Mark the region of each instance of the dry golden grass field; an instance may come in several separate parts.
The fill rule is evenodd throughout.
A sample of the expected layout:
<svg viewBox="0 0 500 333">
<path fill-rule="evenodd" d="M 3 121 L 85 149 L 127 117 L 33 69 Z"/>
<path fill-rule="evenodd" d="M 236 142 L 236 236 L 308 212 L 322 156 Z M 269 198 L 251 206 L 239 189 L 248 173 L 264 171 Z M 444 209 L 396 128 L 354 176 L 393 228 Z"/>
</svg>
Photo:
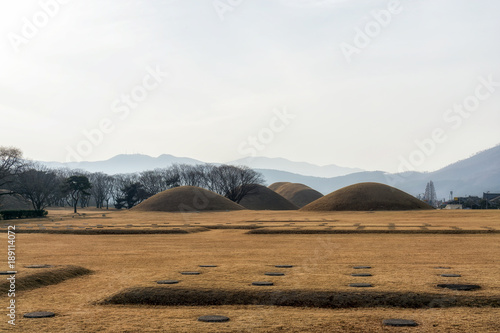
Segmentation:
<svg viewBox="0 0 500 333">
<path fill-rule="evenodd" d="M 16 279 L 19 290 L 16 294 L 16 328 L 10 326 L 5 315 L 9 300 L 4 285 L 0 285 L 0 304 L 4 310 L 0 331 L 37 332 L 500 332 L 500 211 L 316 212 L 286 211 L 250 211 L 187 213 L 81 210 L 78 216 L 65 209 L 49 210 L 49 218 L 16 221 Z M 418 323 L 418 327 L 398 328 L 383 326 L 382 321 L 391 318 L 413 319 Z M 474 291 L 455 291 L 436 287 L 443 283 L 477 284 L 482 288 Z M 34 311 L 53 311 L 56 317 L 43 319 L 25 319 L 22 314 Z M 230 317 L 230 321 L 223 323 L 204 323 L 196 319 L 204 315 L 221 315 Z M 2 221 L 1 246 L 7 249 L 6 221 Z M 7 257 L 4 253 L 0 258 L 0 270 L 7 270 Z M 371 288 L 351 288 L 350 283 L 371 283 Z M 274 286 L 252 286 L 255 281 L 272 281 Z M 179 284 L 159 285 L 157 280 L 178 280 Z M 34 264 L 54 265 L 48 268 L 24 268 Z M 282 272 L 285 276 L 265 276 L 265 272 Z M 351 273 L 371 273 L 370 277 L 353 277 Z M 182 271 L 198 271 L 201 275 L 181 275 Z M 458 274 L 462 277 L 441 277 L 441 274 Z M 275 265 L 293 265 L 293 268 L 276 268 Z M 359 265 L 372 267 L 368 269 L 353 269 Z M 211 264 L 218 267 L 198 267 Z"/>
</svg>

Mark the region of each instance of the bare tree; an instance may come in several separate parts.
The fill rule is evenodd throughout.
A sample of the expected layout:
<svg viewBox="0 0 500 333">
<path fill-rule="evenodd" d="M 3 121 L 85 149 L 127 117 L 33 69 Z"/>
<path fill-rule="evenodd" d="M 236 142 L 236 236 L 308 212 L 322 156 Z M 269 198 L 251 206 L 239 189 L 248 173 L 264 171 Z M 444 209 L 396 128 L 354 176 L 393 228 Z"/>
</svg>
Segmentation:
<svg viewBox="0 0 500 333">
<path fill-rule="evenodd" d="M 162 189 L 163 191 L 168 189 L 171 188 L 180 186 L 180 176 L 178 172 L 171 167 L 172 168 L 168 168 L 160 169 L 159 172 L 161 173 L 162 177 L 161 181 L 162 183 Z"/>
<path fill-rule="evenodd" d="M 437 199 L 436 193 L 433 181 L 431 181 L 427 183 L 423 200 L 424 201 L 430 204 L 431 206 L 436 207 Z"/>
<path fill-rule="evenodd" d="M 179 170 L 174 167 L 170 167 L 172 168 L 167 168 L 151 170 L 142 172 L 139 177 L 139 182 L 144 190 L 151 196 L 171 188 L 174 187 L 179 186 L 180 181 L 180 177 Z"/>
<path fill-rule="evenodd" d="M 55 172 L 41 165 L 36 164 L 32 164 L 24 168 L 24 170 L 17 175 L 14 187 L 15 192 L 19 194 L 24 198 L 32 203 L 34 210 L 42 210 L 50 204 L 53 193 L 57 191 L 60 184 L 57 176 Z"/>
<path fill-rule="evenodd" d="M 181 164 L 179 165 L 174 165 L 173 168 L 179 175 L 179 181 L 181 185 L 186 186 L 190 186 L 205 187 L 206 183 L 206 176 L 204 172 L 205 171 L 202 165 L 193 165 Z"/>
<path fill-rule="evenodd" d="M 0 189 L 11 185 L 14 181 L 16 175 L 20 172 L 23 165 L 24 165 L 24 161 L 22 158 L 22 152 L 20 149 L 12 147 L 6 147 L 0 146 Z M 14 194 L 14 192 L 9 188 L 11 191 L 0 193 L 0 196 Z"/>
<path fill-rule="evenodd" d="M 60 185 L 52 194 L 50 198 L 49 206 L 57 206 L 64 207 L 68 201 L 68 194 L 64 192 L 62 184 L 64 183 L 65 179 L 69 178 L 74 173 L 68 168 L 60 168 L 52 170 L 56 175 L 57 181 Z M 70 203 L 67 204 L 71 205 Z"/>
<path fill-rule="evenodd" d="M 238 203 L 250 192 L 255 189 L 257 185 L 265 183 L 261 174 L 245 166 L 239 166 L 221 165 L 217 167 L 213 167 L 210 175 L 213 191 L 237 203 Z"/>
<path fill-rule="evenodd" d="M 103 208 L 105 202 L 108 209 L 109 201 L 111 196 L 114 178 L 104 173 L 98 172 L 97 173 L 93 173 L 89 175 L 89 180 L 92 185 L 90 192 L 92 196 L 95 201 L 97 208 Z"/>
<path fill-rule="evenodd" d="M 145 171 L 141 173 L 139 178 L 139 182 L 144 190 L 150 195 L 154 195 L 163 191 L 164 190 L 163 177 L 160 169 Z"/>
</svg>

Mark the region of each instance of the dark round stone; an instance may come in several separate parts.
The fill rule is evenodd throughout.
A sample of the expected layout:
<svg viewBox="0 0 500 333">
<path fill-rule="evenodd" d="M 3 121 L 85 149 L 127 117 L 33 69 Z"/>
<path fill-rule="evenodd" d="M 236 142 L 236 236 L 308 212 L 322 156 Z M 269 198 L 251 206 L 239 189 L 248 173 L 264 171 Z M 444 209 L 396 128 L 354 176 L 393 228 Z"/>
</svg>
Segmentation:
<svg viewBox="0 0 500 333">
<path fill-rule="evenodd" d="M 351 274 L 351 276 L 356 277 L 371 277 L 372 275 L 373 274 L 365 273 L 355 273 Z"/>
<path fill-rule="evenodd" d="M 383 320 L 383 324 L 387 326 L 404 327 L 414 327 L 419 325 L 414 321 L 412 320 L 400 319 L 385 319 L 387 320 Z"/>
<path fill-rule="evenodd" d="M 207 322 L 226 322 L 230 320 L 230 318 L 225 316 L 211 315 L 207 316 L 202 316 L 198 318 L 198 321 Z"/>
<path fill-rule="evenodd" d="M 276 268 L 292 268 L 295 266 L 291 265 L 275 265 Z"/>
<path fill-rule="evenodd" d="M 161 280 L 156 282 L 158 283 L 156 284 L 176 284 L 180 282 L 177 280 Z"/>
<path fill-rule="evenodd" d="M 181 272 L 182 275 L 199 275 L 202 273 L 198 272 L 191 271 L 187 271 L 185 272 Z"/>
<path fill-rule="evenodd" d="M 466 291 L 476 290 L 482 288 L 478 285 L 474 285 L 458 284 L 438 284 L 437 287 L 451 289 L 451 290 Z"/>
<path fill-rule="evenodd" d="M 442 274 L 441 277 L 461 277 L 461 275 L 457 274 Z"/>
<path fill-rule="evenodd" d="M 216 265 L 199 265 L 199 267 L 206 268 L 214 268 L 218 266 Z"/>
<path fill-rule="evenodd" d="M 284 273 L 276 272 L 266 272 L 265 275 L 270 276 L 282 276 L 286 275 Z"/>
<path fill-rule="evenodd" d="M 32 313 L 28 313 L 24 314 L 24 317 L 27 318 L 45 318 L 54 317 L 55 315 L 55 313 L 51 312 L 30 312 Z"/>
<path fill-rule="evenodd" d="M 49 265 L 45 264 L 46 265 L 31 265 L 23 266 L 26 268 L 49 268 L 54 267 L 53 265 Z"/>
<path fill-rule="evenodd" d="M 16 271 L 0 271 L 0 275 L 13 275 L 17 273 Z"/>
<path fill-rule="evenodd" d="M 351 287 L 362 288 L 374 287 L 373 286 L 372 284 L 364 283 L 353 283 L 348 285 Z"/>
<path fill-rule="evenodd" d="M 352 268 L 357 269 L 370 269 L 373 267 L 369 266 L 355 266 Z"/>
<path fill-rule="evenodd" d="M 252 285 L 257 286 L 272 286 L 275 284 L 272 282 L 266 282 L 260 281 L 262 282 L 252 282 Z"/>
</svg>

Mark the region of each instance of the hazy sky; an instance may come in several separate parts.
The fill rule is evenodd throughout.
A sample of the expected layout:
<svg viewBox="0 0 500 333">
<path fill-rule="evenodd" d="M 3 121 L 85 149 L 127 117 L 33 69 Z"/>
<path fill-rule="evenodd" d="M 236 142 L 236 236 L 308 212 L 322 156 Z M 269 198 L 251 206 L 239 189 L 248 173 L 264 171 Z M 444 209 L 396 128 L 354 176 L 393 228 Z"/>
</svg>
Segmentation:
<svg viewBox="0 0 500 333">
<path fill-rule="evenodd" d="M 47 161 L 86 160 L 103 160 L 122 153 L 139 153 L 157 156 L 164 153 L 195 158 L 210 162 L 225 162 L 252 155 L 285 158 L 319 164 L 335 164 L 372 170 L 397 171 L 403 160 L 417 170 L 433 170 L 500 143 L 500 2 L 493 0 L 422 0 L 418 1 L 338 0 L 68 0 L 0 1 L 0 145 L 20 147 L 28 158 Z"/>
</svg>

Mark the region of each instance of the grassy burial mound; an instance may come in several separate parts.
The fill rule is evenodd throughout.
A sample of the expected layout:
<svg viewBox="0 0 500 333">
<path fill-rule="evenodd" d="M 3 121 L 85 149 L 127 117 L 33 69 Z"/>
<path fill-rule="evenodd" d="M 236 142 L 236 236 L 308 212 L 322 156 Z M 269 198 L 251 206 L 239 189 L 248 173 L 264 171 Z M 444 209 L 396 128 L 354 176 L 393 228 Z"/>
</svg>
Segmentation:
<svg viewBox="0 0 500 333">
<path fill-rule="evenodd" d="M 303 290 L 238 290 L 216 289 L 181 288 L 147 287 L 137 287 L 124 290 L 99 302 L 100 305 L 132 305 L 175 306 L 211 306 L 234 305 L 255 305 L 301 307 L 332 308 L 388 307 L 416 308 L 455 307 L 481 307 L 485 306 L 500 307 L 500 298 L 493 296 L 455 295 L 451 298 L 446 294 L 424 293 L 386 292 L 374 291 L 350 292 Z"/>
<path fill-rule="evenodd" d="M 272 190 L 264 186 L 260 185 L 255 185 L 255 188 L 250 192 L 240 201 L 240 205 L 241 205 L 248 209 L 255 210 L 296 210 L 299 208 L 288 200 L 279 194 Z"/>
<path fill-rule="evenodd" d="M 5 210 L 29 210 L 33 209 L 33 207 L 30 202 L 26 200 L 21 196 L 18 194 L 14 194 L 12 195 L 0 195 L 0 211 Z M 2 193 L 6 193 L 10 192 L 10 191 L 2 189 L 0 189 L 0 194 Z"/>
<path fill-rule="evenodd" d="M 138 211 L 153 211 L 176 212 L 214 211 L 241 210 L 246 209 L 243 207 L 230 200 L 215 193 L 202 188 L 191 186 L 184 186 L 166 190 L 151 197 L 135 207 L 131 210 Z"/>
<path fill-rule="evenodd" d="M 276 182 L 278 183 L 270 184 L 269 188 L 282 196 L 300 208 L 301 208 L 314 201 L 324 196 L 319 192 L 303 184 L 298 183 L 282 182 Z"/>
<path fill-rule="evenodd" d="M 31 290 L 43 287 L 60 283 L 70 279 L 94 273 L 92 271 L 83 267 L 70 265 L 52 268 L 48 264 L 47 269 L 43 269 L 39 272 L 30 273 L 26 275 L 16 276 L 15 281 L 16 291 L 22 291 Z M 7 294 L 8 291 L 11 286 L 9 280 L 0 284 L 0 292 Z M 23 273 L 30 269 L 23 268 Z M 42 264 L 41 268 L 43 268 Z"/>
<path fill-rule="evenodd" d="M 387 185 L 376 183 L 361 183 L 345 187 L 334 192 L 305 206 L 300 210 L 307 211 L 372 211 L 377 210 L 381 211 L 406 210 L 420 210 L 433 209 L 431 206 L 402 191 Z"/>
</svg>

